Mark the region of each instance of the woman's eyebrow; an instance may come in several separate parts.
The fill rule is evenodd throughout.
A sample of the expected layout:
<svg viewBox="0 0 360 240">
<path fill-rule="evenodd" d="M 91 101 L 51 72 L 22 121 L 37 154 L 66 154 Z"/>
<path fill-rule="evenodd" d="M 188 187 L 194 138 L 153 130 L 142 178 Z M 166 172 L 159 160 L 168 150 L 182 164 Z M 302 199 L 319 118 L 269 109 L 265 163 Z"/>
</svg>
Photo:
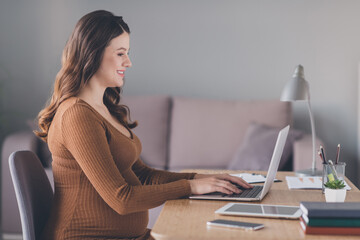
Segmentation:
<svg viewBox="0 0 360 240">
<path fill-rule="evenodd" d="M 115 50 L 125 50 L 126 52 L 127 49 L 123 47 L 119 48 Z"/>
</svg>

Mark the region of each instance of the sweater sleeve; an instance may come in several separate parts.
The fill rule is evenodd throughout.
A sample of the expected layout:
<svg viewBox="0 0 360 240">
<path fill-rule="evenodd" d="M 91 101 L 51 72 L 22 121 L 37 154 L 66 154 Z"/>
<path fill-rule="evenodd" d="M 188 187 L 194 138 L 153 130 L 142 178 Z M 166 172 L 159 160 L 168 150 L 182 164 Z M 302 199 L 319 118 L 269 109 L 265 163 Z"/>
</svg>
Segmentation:
<svg viewBox="0 0 360 240">
<path fill-rule="evenodd" d="M 88 179 L 98 193 L 107 204 L 113 209 L 120 214 L 125 214 L 142 211 L 161 205 L 167 200 L 174 199 L 190 195 L 190 185 L 187 180 L 181 180 L 159 185 L 142 185 L 132 186 L 127 183 L 118 170 L 114 161 L 107 141 L 105 125 L 88 106 L 76 104 L 66 110 L 63 115 L 61 124 L 63 141 L 65 146 L 73 156 Z"/>
<path fill-rule="evenodd" d="M 134 164 L 132 168 L 135 173 L 142 183 L 144 185 L 158 184 L 162 184 L 177 181 L 183 179 L 193 179 L 196 173 L 176 173 L 162 170 L 158 170 L 153 168 L 148 167 L 141 159 L 138 159 Z"/>
</svg>

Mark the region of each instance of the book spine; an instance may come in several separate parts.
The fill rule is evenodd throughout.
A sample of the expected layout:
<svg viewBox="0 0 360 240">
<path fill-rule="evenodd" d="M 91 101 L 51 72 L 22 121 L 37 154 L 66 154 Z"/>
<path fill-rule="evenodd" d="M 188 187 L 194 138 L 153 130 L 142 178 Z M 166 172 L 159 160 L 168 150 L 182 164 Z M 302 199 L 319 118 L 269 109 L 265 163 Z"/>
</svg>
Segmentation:
<svg viewBox="0 0 360 240">
<path fill-rule="evenodd" d="M 335 227 L 360 227 L 360 219 L 355 218 L 357 219 L 347 218 L 348 219 L 342 218 L 311 218 L 305 219 L 307 218 L 303 216 L 304 221 L 308 226 L 312 226 Z"/>
<path fill-rule="evenodd" d="M 321 205 L 317 202 L 305 202 L 300 204 L 300 208 L 304 214 L 306 214 L 309 218 L 313 217 L 320 218 L 324 218 L 328 217 L 335 218 L 360 218 L 360 204 L 356 202 L 357 203 L 325 203 Z"/>
<path fill-rule="evenodd" d="M 315 234 L 334 235 L 360 235 L 360 228 L 348 227 L 315 227 L 307 226 L 303 220 L 301 220 L 300 223 L 300 225 L 303 231 L 307 234 Z"/>
<path fill-rule="evenodd" d="M 300 208 L 304 215 L 305 213 L 309 218 L 313 217 L 320 218 L 328 218 L 326 217 L 335 218 L 360 218 L 360 209 L 351 209 L 347 210 L 341 209 L 342 210 L 332 209 L 307 209 L 304 205 L 300 204 Z"/>
<path fill-rule="evenodd" d="M 351 218 L 355 219 L 360 218 L 360 213 L 357 212 L 353 210 L 351 211 L 347 211 L 343 210 L 343 211 L 330 210 L 326 211 L 322 210 L 309 210 L 307 214 L 308 217 L 310 218 L 314 217 L 319 218 Z"/>
</svg>

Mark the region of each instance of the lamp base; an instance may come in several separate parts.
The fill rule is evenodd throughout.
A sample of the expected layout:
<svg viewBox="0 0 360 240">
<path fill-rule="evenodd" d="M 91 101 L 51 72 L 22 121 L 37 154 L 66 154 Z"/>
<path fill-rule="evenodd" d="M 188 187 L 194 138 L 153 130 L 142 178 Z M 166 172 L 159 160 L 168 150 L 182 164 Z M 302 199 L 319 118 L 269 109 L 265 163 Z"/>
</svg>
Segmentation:
<svg viewBox="0 0 360 240">
<path fill-rule="evenodd" d="M 299 177 L 310 176 L 322 176 L 322 172 L 321 170 L 313 169 L 307 169 L 303 170 L 300 170 L 295 172 L 295 175 Z"/>
</svg>

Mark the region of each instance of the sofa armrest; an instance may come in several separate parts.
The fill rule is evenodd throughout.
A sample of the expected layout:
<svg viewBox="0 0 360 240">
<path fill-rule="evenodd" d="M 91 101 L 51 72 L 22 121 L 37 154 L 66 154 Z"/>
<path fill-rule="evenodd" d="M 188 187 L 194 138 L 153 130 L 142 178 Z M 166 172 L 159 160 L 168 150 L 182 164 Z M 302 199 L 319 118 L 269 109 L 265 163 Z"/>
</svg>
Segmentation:
<svg viewBox="0 0 360 240">
<path fill-rule="evenodd" d="M 294 143 L 293 156 L 293 170 L 296 171 L 300 170 L 309 169 L 312 167 L 313 153 L 312 138 L 311 134 L 304 134 L 304 136 L 298 140 L 297 139 Z M 321 160 L 318 154 L 316 154 L 316 165 L 318 169 L 321 164 Z M 319 148 L 320 145 L 324 146 L 322 141 L 321 140 L 317 138 L 316 141 L 316 148 Z"/>
<path fill-rule="evenodd" d="M 38 147 L 38 140 L 36 136 L 30 131 L 23 131 L 14 133 L 6 137 L 3 143 L 2 149 L 1 162 L 1 215 L 2 231 L 5 233 L 21 233 L 21 228 L 20 217 L 17 203 L 14 189 L 10 173 L 8 159 L 12 152 L 22 150 L 28 150 L 32 151 L 36 154 Z"/>
</svg>

